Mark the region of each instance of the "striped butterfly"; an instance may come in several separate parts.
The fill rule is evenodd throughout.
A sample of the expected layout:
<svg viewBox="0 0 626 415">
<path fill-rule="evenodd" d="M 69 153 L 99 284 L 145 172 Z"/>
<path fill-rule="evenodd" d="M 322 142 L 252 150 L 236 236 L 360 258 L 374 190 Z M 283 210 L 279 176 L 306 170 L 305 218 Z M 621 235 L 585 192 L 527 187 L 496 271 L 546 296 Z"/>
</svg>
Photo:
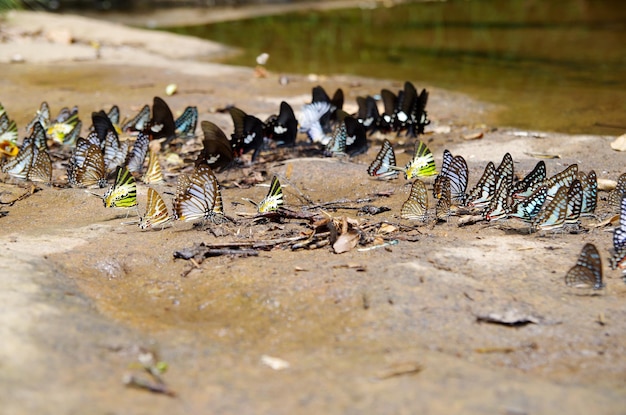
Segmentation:
<svg viewBox="0 0 626 415">
<path fill-rule="evenodd" d="M 423 177 L 435 175 L 437 174 L 434 158 L 429 148 L 421 141 L 417 141 L 415 152 L 413 159 L 407 163 L 404 170 L 406 179 L 409 180 L 418 177 Z"/>
<path fill-rule="evenodd" d="M 373 162 L 369 166 L 367 171 L 369 175 L 382 178 L 395 178 L 399 175 L 397 168 L 395 154 L 392 146 L 389 140 L 385 139 L 379 152 Z"/>
<path fill-rule="evenodd" d="M 499 220 L 507 217 L 511 212 L 508 201 L 509 191 L 510 189 L 507 184 L 507 181 L 501 181 L 500 185 L 497 189 L 494 196 L 485 210 L 483 214 L 484 218 L 488 221 Z"/>
<path fill-rule="evenodd" d="M 147 203 L 146 212 L 144 216 L 140 218 L 139 227 L 142 229 L 153 228 L 159 225 L 163 226 L 171 220 L 168 210 L 164 201 L 160 194 L 152 188 L 148 188 L 147 197 Z"/>
<path fill-rule="evenodd" d="M 33 119 L 28 123 L 26 127 L 26 131 L 30 134 L 32 134 L 33 129 L 38 121 L 44 129 L 50 124 L 50 110 L 47 102 L 43 101 L 40 106 L 40 108 L 36 113 Z"/>
<path fill-rule="evenodd" d="M 441 195 L 436 205 L 435 211 L 437 220 L 447 221 L 451 213 L 451 198 L 450 179 L 446 177 L 441 180 Z"/>
<path fill-rule="evenodd" d="M 504 155 L 500 165 L 496 169 L 495 175 L 496 179 L 496 184 L 495 188 L 499 189 L 503 183 L 509 193 L 512 188 L 514 173 L 514 166 L 512 156 L 508 152 Z"/>
<path fill-rule="evenodd" d="M 76 146 L 70 158 L 67 169 L 68 183 L 73 187 L 86 187 L 97 186 L 101 188 L 105 187 L 107 183 L 103 156 L 99 146 L 93 144 L 80 137 L 77 141 Z"/>
<path fill-rule="evenodd" d="M 128 160 L 126 164 L 130 172 L 133 173 L 137 172 L 138 174 L 142 170 L 146 155 L 147 154 L 150 141 L 150 136 L 148 130 L 140 131 L 134 143 L 133 148 L 131 152 Z"/>
<path fill-rule="evenodd" d="M 568 271 L 565 277 L 565 282 L 567 286 L 579 288 L 585 288 L 590 287 L 596 290 L 602 289 L 604 286 L 602 275 L 602 265 L 599 253 L 595 245 L 588 243 L 584 245 L 575 266 Z"/>
<path fill-rule="evenodd" d="M 10 119 L 3 106 L 0 103 L 0 141 L 8 141 L 12 143 L 16 143 L 18 138 L 18 130 L 15 121 Z"/>
<path fill-rule="evenodd" d="M 108 208 L 110 207 L 127 208 L 137 206 L 136 189 L 136 183 L 134 178 L 127 168 L 124 166 L 118 166 L 116 173 L 116 178 L 114 183 L 106 192 L 103 197 L 104 206 Z"/>
<path fill-rule="evenodd" d="M 142 178 L 142 182 L 149 184 L 160 183 L 164 181 L 164 179 L 159 161 L 158 153 L 154 150 L 150 150 L 148 158 L 148 166 L 145 173 Z"/>
<path fill-rule="evenodd" d="M 203 144 L 203 149 L 196 162 L 197 163 L 204 163 L 214 169 L 223 169 L 228 167 L 234 160 L 234 155 L 233 148 L 230 141 L 229 141 L 223 131 L 214 123 L 207 121 L 202 121 L 201 126 L 204 135 Z"/>
<path fill-rule="evenodd" d="M 587 174 L 581 174 L 580 180 L 582 185 L 583 193 L 583 197 L 581 210 L 580 215 L 583 216 L 588 216 L 593 215 L 597 206 L 597 188 L 598 188 L 596 172 L 592 170 Z"/>
<path fill-rule="evenodd" d="M 283 205 L 283 194 L 281 186 L 279 181 L 277 177 L 273 176 L 268 193 L 264 199 L 257 205 L 257 209 L 259 213 L 264 213 L 273 212 L 277 211 L 279 207 Z"/>
<path fill-rule="evenodd" d="M 427 217 L 428 201 L 426 186 L 420 179 L 416 179 L 412 185 L 408 200 L 402 205 L 401 212 L 402 219 L 425 221 Z"/>
<path fill-rule="evenodd" d="M 195 137 L 195 131 L 197 126 L 198 116 L 198 111 L 197 107 L 193 106 L 187 106 L 183 112 L 180 117 L 175 120 L 175 133 L 177 137 L 190 138 Z"/>
<path fill-rule="evenodd" d="M 450 151 L 445 148 L 443 152 L 443 157 L 441 170 L 439 174 L 435 179 L 433 190 L 433 195 L 436 199 L 441 197 L 441 181 L 446 178 L 451 164 L 452 164 L 453 157 Z"/>
<path fill-rule="evenodd" d="M 129 120 L 124 122 L 121 129 L 124 132 L 128 133 L 132 133 L 145 130 L 148 126 L 150 119 L 150 109 L 149 105 L 144 105 L 140 111 L 134 117 Z"/>
<path fill-rule="evenodd" d="M 626 270 L 626 195 L 621 199 L 620 220 L 619 226 L 614 229 L 613 240 L 614 254 L 611 260 L 611 268 L 614 269 L 620 268 L 621 269 Z"/>
<path fill-rule="evenodd" d="M 541 230 L 550 230 L 559 228 L 564 226 L 567 210 L 567 198 L 568 188 L 565 186 L 561 186 L 552 200 L 546 203 L 533 221 L 533 226 Z"/>
<path fill-rule="evenodd" d="M 178 181 L 176 193 L 173 203 L 173 218 L 176 220 L 188 221 L 209 219 L 214 222 L 219 221 L 223 218 L 223 206 L 218 182 L 210 166 L 205 163 L 199 163 L 191 175 L 192 176 L 180 175 Z"/>
<path fill-rule="evenodd" d="M 328 157 L 335 156 L 346 156 L 346 149 L 347 131 L 345 122 L 341 122 L 334 132 L 332 136 L 328 142 L 324 151 L 324 155 Z"/>
<path fill-rule="evenodd" d="M 80 134 L 80 130 L 82 126 L 82 122 L 80 122 L 78 115 L 78 109 L 76 106 L 70 111 L 66 106 L 62 109 L 56 119 L 52 120 L 46 129 L 46 134 L 48 138 L 60 144 L 73 145 Z"/>
<path fill-rule="evenodd" d="M 509 216 L 518 218 L 526 222 L 532 222 L 540 211 L 547 197 L 547 187 L 544 185 L 538 187 L 527 197 L 516 204 L 513 212 L 509 214 Z"/>
<path fill-rule="evenodd" d="M 622 251 L 626 246 L 626 196 L 624 196 L 621 202 L 620 217 L 620 221 L 619 226 L 614 229 L 613 238 L 613 246 L 616 251 Z"/>
<path fill-rule="evenodd" d="M 32 133 L 29 137 L 25 138 L 17 155 L 3 164 L 2 171 L 16 178 L 48 183 L 51 182 L 52 172 L 52 165 L 47 145 L 44 127 L 38 122 L 33 125 Z"/>
<path fill-rule="evenodd" d="M 467 205 L 476 208 L 482 208 L 488 206 L 495 193 L 496 187 L 496 170 L 493 162 L 489 162 L 485 168 L 483 174 L 477 183 L 467 196 Z"/>
<path fill-rule="evenodd" d="M 578 170 L 578 164 L 572 164 L 562 171 L 549 178 L 544 181 L 548 189 L 548 198 L 555 197 L 558 190 L 562 187 L 569 188 L 574 180 L 577 176 Z"/>
<path fill-rule="evenodd" d="M 614 269 L 620 268 L 621 269 L 626 270 L 626 195 L 621 199 L 620 219 L 620 223 L 618 227 L 614 229 L 613 238 L 614 255 L 611 259 L 611 268 Z"/>
<path fill-rule="evenodd" d="M 545 162 L 541 159 L 535 166 L 523 179 L 514 184 L 512 192 L 514 198 L 517 198 L 529 196 L 533 192 L 533 188 L 535 188 L 546 179 L 546 167 Z"/>
<path fill-rule="evenodd" d="M 582 206 L 583 198 L 583 190 L 581 182 L 577 179 L 575 179 L 569 189 L 567 193 L 567 207 L 565 217 L 565 223 L 572 224 L 577 223 L 580 216 Z"/>
<path fill-rule="evenodd" d="M 100 111 L 92 113 L 93 132 L 88 135 L 87 140 L 93 144 L 97 144 L 102 148 L 104 157 L 105 169 L 107 173 L 113 171 L 119 166 L 123 165 L 126 159 L 128 153 L 129 141 L 120 142 L 115 128 L 104 111 Z"/>
<path fill-rule="evenodd" d="M 464 205 L 466 197 L 466 192 L 469 172 L 467 164 L 465 160 L 462 156 L 455 156 L 452 160 L 448 171 L 446 175 L 450 180 L 451 202 L 460 205 Z"/>
<path fill-rule="evenodd" d="M 620 207 L 623 196 L 626 194 L 626 173 L 619 175 L 616 186 L 614 190 L 610 191 L 608 198 L 608 202 L 610 206 L 618 212 L 620 212 Z"/>
</svg>

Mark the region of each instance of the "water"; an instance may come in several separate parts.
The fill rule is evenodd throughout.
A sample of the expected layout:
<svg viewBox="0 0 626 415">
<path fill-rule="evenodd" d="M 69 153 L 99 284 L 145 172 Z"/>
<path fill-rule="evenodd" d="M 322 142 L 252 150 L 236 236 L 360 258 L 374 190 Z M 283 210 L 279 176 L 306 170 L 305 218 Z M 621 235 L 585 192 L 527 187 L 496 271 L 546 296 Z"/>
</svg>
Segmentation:
<svg viewBox="0 0 626 415">
<path fill-rule="evenodd" d="M 253 66 L 257 55 L 263 52 L 271 54 L 267 67 L 270 71 L 325 74 L 351 74 L 388 79 L 411 80 L 418 87 L 432 85 L 468 93 L 480 99 L 503 105 L 507 108 L 498 114 L 498 123 L 523 128 L 574 133 L 621 134 L 626 127 L 626 11 L 620 0 L 519 0 L 505 1 L 473 0 L 407 4 L 389 8 L 359 9 L 324 12 L 304 12 L 225 23 L 170 29 L 175 32 L 201 37 L 243 48 L 243 53 L 228 60 L 231 64 Z M 612 128 L 601 125 L 616 125 L 624 128 Z"/>
</svg>

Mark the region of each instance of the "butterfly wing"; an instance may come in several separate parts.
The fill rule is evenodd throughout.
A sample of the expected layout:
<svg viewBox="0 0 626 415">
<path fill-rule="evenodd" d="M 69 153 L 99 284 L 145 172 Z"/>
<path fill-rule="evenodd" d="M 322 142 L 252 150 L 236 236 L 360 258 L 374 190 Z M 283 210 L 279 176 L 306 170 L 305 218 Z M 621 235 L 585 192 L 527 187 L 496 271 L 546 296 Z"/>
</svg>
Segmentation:
<svg viewBox="0 0 626 415">
<path fill-rule="evenodd" d="M 258 204 L 257 208 L 259 213 L 264 213 L 277 211 L 279 207 L 283 205 L 283 194 L 281 186 L 279 181 L 277 177 L 273 176 L 268 193 L 264 199 Z"/>
<path fill-rule="evenodd" d="M 415 155 L 411 161 L 405 166 L 405 175 L 406 179 L 412 179 L 418 177 L 423 177 L 435 175 L 437 174 L 434 158 L 429 148 L 422 141 L 418 141 L 416 145 Z"/>
<path fill-rule="evenodd" d="M 401 217 L 405 219 L 414 220 L 425 221 L 427 217 L 428 201 L 428 197 L 425 183 L 418 179 L 412 185 L 410 194 L 408 200 L 403 205 L 401 209 Z"/>
<path fill-rule="evenodd" d="M 214 169 L 224 169 L 234 160 L 234 156 L 230 141 L 226 137 L 223 131 L 214 123 L 207 121 L 202 121 L 201 126 L 204 135 L 203 144 L 203 149 L 196 162 L 198 164 L 206 163 L 210 167 Z"/>
<path fill-rule="evenodd" d="M 150 141 L 150 137 L 149 132 L 146 130 L 139 133 L 134 143 L 129 159 L 127 163 L 128 170 L 132 173 L 138 172 L 137 173 L 141 172 L 147 154 Z"/>
<path fill-rule="evenodd" d="M 107 191 L 103 197 L 105 207 L 131 208 L 137 205 L 136 194 L 136 183 L 134 178 L 128 169 L 124 166 L 118 166 L 116 172 L 116 178 L 114 183 Z"/>
<path fill-rule="evenodd" d="M 175 120 L 175 133 L 177 137 L 181 137 L 190 138 L 195 137 L 195 131 L 197 126 L 198 116 L 198 111 L 197 107 L 193 106 L 187 106 L 183 112 L 180 117 Z"/>
<path fill-rule="evenodd" d="M 140 219 L 139 228 L 144 229 L 151 228 L 158 225 L 163 225 L 171 220 L 166 204 L 160 194 L 152 188 L 148 188 L 146 212 L 144 216 Z"/>
<path fill-rule="evenodd" d="M 565 278 L 566 285 L 572 287 L 591 287 L 595 290 L 598 290 L 604 287 L 602 275 L 602 267 L 600 255 L 594 244 L 587 243 L 583 248 L 575 266 L 570 269 L 566 275 Z"/>
<path fill-rule="evenodd" d="M 396 178 L 399 172 L 396 168 L 396 160 L 393 148 L 389 140 L 385 139 L 379 152 L 374 160 L 367 169 L 369 175 L 384 178 Z"/>
</svg>

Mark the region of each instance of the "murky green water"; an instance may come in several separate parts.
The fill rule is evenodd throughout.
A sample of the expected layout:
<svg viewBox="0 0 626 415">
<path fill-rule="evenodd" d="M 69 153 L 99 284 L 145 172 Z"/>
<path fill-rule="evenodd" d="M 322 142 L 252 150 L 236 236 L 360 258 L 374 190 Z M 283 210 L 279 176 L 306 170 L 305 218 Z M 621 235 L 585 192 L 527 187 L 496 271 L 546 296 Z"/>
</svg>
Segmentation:
<svg viewBox="0 0 626 415">
<path fill-rule="evenodd" d="M 626 127 L 626 9 L 621 0 L 521 0 L 503 1 L 474 0 L 409 4 L 388 8 L 299 13 L 203 26 L 178 28 L 173 31 L 205 38 L 244 48 L 244 53 L 227 62 L 252 67 L 258 54 L 265 51 L 271 56 L 267 66 L 270 71 L 327 74 L 343 73 L 413 81 L 416 85 L 429 84 L 469 93 L 481 99 L 506 105 L 508 109 L 499 114 L 499 123 L 524 128 L 580 133 L 621 134 L 623 129 L 600 127 L 599 123 Z"/>
</svg>

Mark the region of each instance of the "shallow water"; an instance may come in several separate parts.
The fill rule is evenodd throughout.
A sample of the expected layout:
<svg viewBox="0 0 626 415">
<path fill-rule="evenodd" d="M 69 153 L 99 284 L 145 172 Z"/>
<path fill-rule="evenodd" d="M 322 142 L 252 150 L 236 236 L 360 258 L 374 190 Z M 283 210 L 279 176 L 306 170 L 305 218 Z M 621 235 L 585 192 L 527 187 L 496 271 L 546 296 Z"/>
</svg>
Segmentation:
<svg viewBox="0 0 626 415">
<path fill-rule="evenodd" d="M 225 23 L 169 29 L 175 32 L 206 38 L 243 48 L 243 53 L 230 59 L 228 63 L 251 66 L 255 64 L 255 57 L 264 51 L 271 55 L 267 67 L 270 71 L 325 74 L 342 73 L 412 81 L 418 86 L 433 85 L 469 93 L 480 99 L 504 105 L 506 109 L 498 114 L 497 123 L 524 128 L 574 133 L 619 134 L 624 130 L 601 125 L 626 126 L 624 114 L 626 107 L 626 11 L 617 0 L 565 0 L 552 2 L 516 0 L 511 2 L 491 1 L 457 1 L 407 4 L 389 8 L 359 9 L 324 12 L 305 12 Z"/>
</svg>

